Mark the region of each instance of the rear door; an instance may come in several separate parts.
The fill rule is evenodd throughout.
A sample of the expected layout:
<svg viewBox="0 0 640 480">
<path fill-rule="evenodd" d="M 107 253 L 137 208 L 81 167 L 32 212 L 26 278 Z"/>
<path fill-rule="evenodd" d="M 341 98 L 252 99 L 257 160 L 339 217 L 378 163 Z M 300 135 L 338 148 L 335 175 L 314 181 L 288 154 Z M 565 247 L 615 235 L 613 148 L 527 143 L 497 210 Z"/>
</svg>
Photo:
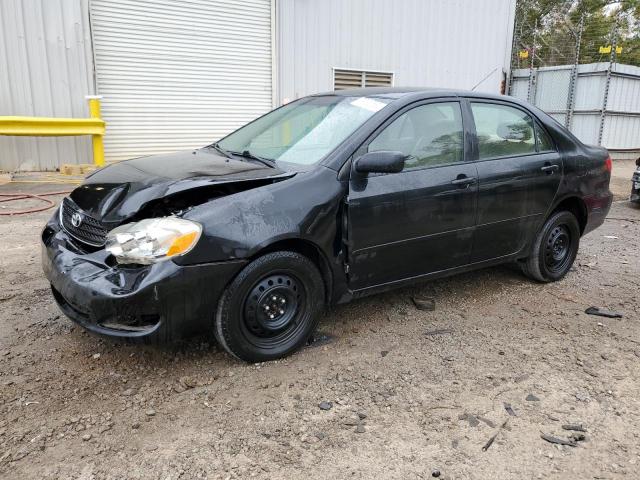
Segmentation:
<svg viewBox="0 0 640 480">
<path fill-rule="evenodd" d="M 401 173 L 360 175 L 352 172 L 348 200 L 348 239 L 351 288 L 357 290 L 452 268 L 468 263 L 471 250 L 476 211 L 477 173 L 475 163 L 465 161 L 469 148 L 463 126 L 463 115 L 460 101 L 430 101 L 410 106 L 399 112 L 376 132 L 373 137 L 355 154 L 354 159 L 367 152 L 382 150 L 400 151 L 408 156 L 404 169 Z"/>
<path fill-rule="evenodd" d="M 562 174 L 562 161 L 549 135 L 530 113 L 516 105 L 504 102 L 472 100 L 470 103 L 475 131 L 479 185 L 478 195 L 477 226 L 471 258 L 472 263 L 503 257 L 520 251 L 539 227 L 557 192 Z"/>
</svg>

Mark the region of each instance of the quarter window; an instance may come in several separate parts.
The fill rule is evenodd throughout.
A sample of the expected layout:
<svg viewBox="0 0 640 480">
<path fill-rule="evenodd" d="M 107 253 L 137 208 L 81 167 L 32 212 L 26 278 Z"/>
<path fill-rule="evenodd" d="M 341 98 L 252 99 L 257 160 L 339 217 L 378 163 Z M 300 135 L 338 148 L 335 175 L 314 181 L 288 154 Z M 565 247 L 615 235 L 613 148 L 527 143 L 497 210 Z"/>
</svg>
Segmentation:
<svg viewBox="0 0 640 480">
<path fill-rule="evenodd" d="M 543 127 L 536 123 L 536 132 L 538 140 L 538 152 L 544 152 L 553 151 L 555 150 L 554 145 L 549 135 Z"/>
<path fill-rule="evenodd" d="M 473 102 L 471 105 L 476 127 L 479 149 L 479 159 L 485 159 L 506 156 L 529 154 L 536 152 L 534 125 L 531 117 L 521 110 L 504 105 L 477 103 Z"/>
<path fill-rule="evenodd" d="M 445 102 L 424 105 L 416 107 L 401 115 L 383 130 L 368 146 L 368 152 L 384 150 L 401 152 L 407 156 L 405 163 L 405 170 L 424 168 L 463 161 L 463 128 L 460 104 L 456 102 Z"/>
</svg>

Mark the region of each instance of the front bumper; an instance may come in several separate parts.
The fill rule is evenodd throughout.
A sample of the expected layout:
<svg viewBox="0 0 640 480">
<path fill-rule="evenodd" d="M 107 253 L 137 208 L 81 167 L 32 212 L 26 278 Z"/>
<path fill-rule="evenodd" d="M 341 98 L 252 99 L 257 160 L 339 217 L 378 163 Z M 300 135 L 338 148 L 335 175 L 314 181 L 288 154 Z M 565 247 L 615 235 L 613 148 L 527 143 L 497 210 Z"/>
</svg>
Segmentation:
<svg viewBox="0 0 640 480">
<path fill-rule="evenodd" d="M 640 168 L 634 172 L 632 179 L 632 187 L 630 197 L 630 201 L 633 202 L 640 203 Z"/>
<path fill-rule="evenodd" d="M 53 295 L 61 310 L 72 320 L 88 330 L 101 335 L 155 342 L 165 342 L 203 331 L 211 331 L 218 300 L 225 287 L 244 265 L 245 261 L 235 261 L 185 266 L 178 265 L 171 260 L 147 266 L 122 267 L 103 249 L 87 253 L 80 249 L 72 238 L 61 229 L 55 215 L 42 232 L 42 264 L 45 275 L 51 284 Z"/>
</svg>

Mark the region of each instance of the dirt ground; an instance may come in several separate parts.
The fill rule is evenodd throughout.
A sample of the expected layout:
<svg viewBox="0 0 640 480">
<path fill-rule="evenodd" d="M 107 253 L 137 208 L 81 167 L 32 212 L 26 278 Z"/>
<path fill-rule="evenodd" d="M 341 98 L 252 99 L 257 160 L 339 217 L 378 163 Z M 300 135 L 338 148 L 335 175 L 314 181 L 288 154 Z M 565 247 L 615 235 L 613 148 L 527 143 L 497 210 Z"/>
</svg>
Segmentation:
<svg viewBox="0 0 640 480">
<path fill-rule="evenodd" d="M 576 265 L 564 281 L 547 285 L 533 284 L 509 266 L 484 270 L 364 299 L 328 311 L 319 328 L 327 337 L 285 360 L 251 366 L 234 360 L 203 338 L 187 344 L 152 348 L 118 344 L 96 338 L 76 327 L 57 310 L 40 269 L 39 232 L 52 211 L 18 217 L 0 217 L 0 235 L 3 251 L 0 257 L 0 479 L 204 478 L 308 479 L 433 478 L 439 470 L 441 479 L 611 479 L 640 477 L 640 298 L 640 209 L 620 199 L 603 227 L 583 238 Z M 541 433 L 567 440 L 566 424 L 583 424 L 586 438 L 575 446 L 552 445 L 541 438 Z M 619 199 L 628 194 L 631 167 L 616 163 L 613 170 L 624 174 L 612 183 Z M 61 185 L 13 184 L 0 186 L 0 192 L 60 190 Z M 418 294 L 436 299 L 435 312 L 419 311 L 412 305 L 411 297 Z M 591 305 L 623 313 L 622 319 L 601 318 L 583 313 Z M 481 449 L 497 431 L 495 442 L 485 451 Z"/>
</svg>

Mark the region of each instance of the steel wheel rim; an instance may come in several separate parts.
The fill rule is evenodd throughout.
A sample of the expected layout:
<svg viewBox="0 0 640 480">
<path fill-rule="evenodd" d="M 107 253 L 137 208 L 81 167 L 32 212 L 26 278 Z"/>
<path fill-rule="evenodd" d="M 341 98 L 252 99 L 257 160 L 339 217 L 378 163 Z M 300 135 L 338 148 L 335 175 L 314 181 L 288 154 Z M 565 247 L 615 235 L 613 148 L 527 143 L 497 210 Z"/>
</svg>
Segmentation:
<svg viewBox="0 0 640 480">
<path fill-rule="evenodd" d="M 245 337 L 254 345 L 261 348 L 269 348 L 278 346 L 296 336 L 303 326 L 301 321 L 305 311 L 306 303 L 306 291 L 302 283 L 293 275 L 289 273 L 273 273 L 263 277 L 250 288 L 243 303 L 241 326 Z"/>
<path fill-rule="evenodd" d="M 570 230 L 565 224 L 555 226 L 549 233 L 545 245 L 544 254 L 546 267 L 552 272 L 560 272 L 566 268 L 571 259 L 572 236 Z"/>
</svg>

